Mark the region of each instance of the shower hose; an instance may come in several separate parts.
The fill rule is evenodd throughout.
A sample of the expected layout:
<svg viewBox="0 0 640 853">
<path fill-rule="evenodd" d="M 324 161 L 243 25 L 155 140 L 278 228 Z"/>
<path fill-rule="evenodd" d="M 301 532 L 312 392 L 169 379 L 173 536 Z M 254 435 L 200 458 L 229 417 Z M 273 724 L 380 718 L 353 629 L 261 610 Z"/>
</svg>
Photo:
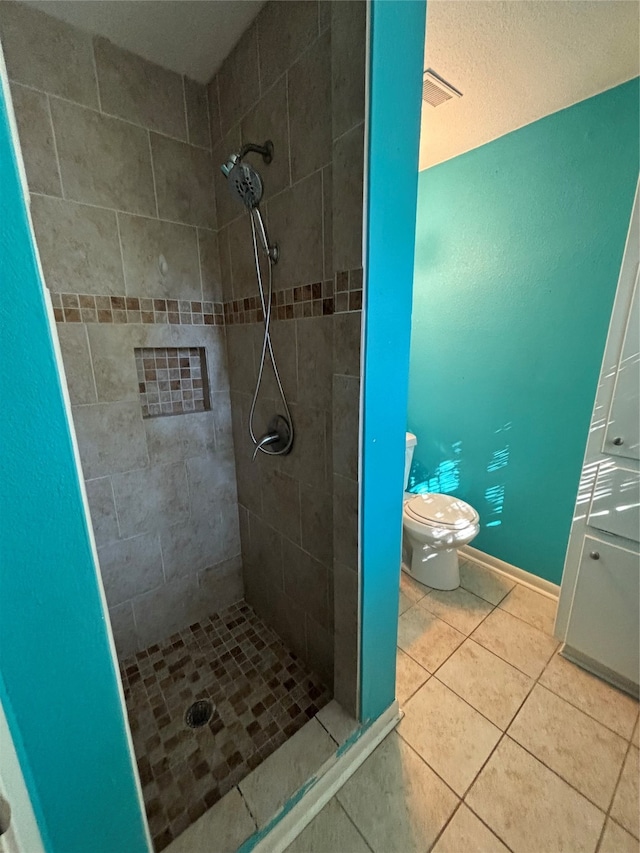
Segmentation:
<svg viewBox="0 0 640 853">
<path fill-rule="evenodd" d="M 253 458 L 255 459 L 258 451 L 274 456 L 286 455 L 292 448 L 294 437 L 294 430 L 291 415 L 281 381 L 273 350 L 270 332 L 270 327 L 272 304 L 272 268 L 274 262 L 267 250 L 268 258 L 268 293 L 265 295 L 260 264 L 255 217 L 261 214 L 255 209 L 250 209 L 250 215 L 254 256 L 259 293 L 264 319 L 264 332 L 257 380 L 250 408 L 248 427 L 251 439 L 256 449 Z M 256 406 L 262 381 L 267 353 L 272 364 L 277 385 L 289 427 L 289 435 L 285 446 L 277 449 L 271 449 L 269 445 L 261 445 L 254 432 L 254 419 Z"/>
</svg>

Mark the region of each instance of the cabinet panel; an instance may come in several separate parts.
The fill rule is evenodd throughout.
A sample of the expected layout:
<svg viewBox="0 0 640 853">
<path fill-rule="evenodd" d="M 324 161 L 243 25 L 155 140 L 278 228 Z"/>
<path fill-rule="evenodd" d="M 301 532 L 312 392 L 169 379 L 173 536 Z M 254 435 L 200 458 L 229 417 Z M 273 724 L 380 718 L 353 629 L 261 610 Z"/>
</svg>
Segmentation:
<svg viewBox="0 0 640 853">
<path fill-rule="evenodd" d="M 623 343 L 611 407 L 609 421 L 605 435 L 602 449 L 604 453 L 636 460 L 640 458 L 640 316 L 638 273 L 627 327 Z"/>
<path fill-rule="evenodd" d="M 600 463 L 587 520 L 588 525 L 616 536 L 620 536 L 635 542 L 640 541 L 640 476 L 638 472 L 613 466 L 609 461 Z"/>
<path fill-rule="evenodd" d="M 632 551 L 585 536 L 566 640 L 567 644 L 588 657 L 628 679 L 636 685 L 639 683 L 640 655 L 639 651 L 640 641 L 640 556 Z"/>
</svg>

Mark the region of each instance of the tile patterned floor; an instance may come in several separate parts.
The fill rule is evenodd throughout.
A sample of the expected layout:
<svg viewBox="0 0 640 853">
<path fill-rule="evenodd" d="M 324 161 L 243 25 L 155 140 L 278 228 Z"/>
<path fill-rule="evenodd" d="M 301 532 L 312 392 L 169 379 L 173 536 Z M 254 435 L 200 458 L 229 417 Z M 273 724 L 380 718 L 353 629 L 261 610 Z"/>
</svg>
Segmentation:
<svg viewBox="0 0 640 853">
<path fill-rule="evenodd" d="M 239 603 L 122 662 L 121 670 L 126 702 L 148 819 L 156 851 L 165 847 L 311 719 L 331 698 L 320 679 L 298 660 L 245 603 Z M 185 724 L 185 712 L 192 702 L 202 699 L 212 700 L 216 710 L 206 726 L 194 729 Z"/>
<path fill-rule="evenodd" d="M 557 655 L 558 645 L 552 635 L 555 601 L 468 561 L 461 566 L 462 588 L 451 593 L 434 592 L 402 574 L 398 640 L 397 695 L 406 715 L 395 732 L 388 736 L 289 848 L 287 853 L 428 853 L 640 853 L 640 811 L 638 787 L 638 702 Z"/>
</svg>

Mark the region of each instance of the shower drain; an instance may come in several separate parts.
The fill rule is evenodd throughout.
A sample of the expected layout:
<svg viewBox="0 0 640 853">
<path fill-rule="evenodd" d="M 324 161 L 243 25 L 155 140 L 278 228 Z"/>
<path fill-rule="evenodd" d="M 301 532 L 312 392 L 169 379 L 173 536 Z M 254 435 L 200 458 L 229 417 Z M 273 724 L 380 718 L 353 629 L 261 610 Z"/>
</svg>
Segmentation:
<svg viewBox="0 0 640 853">
<path fill-rule="evenodd" d="M 208 700 L 197 700 L 187 710 L 185 714 L 185 721 L 188 727 L 193 728 L 198 728 L 204 726 L 211 718 L 214 711 L 214 707 L 212 702 Z"/>
</svg>

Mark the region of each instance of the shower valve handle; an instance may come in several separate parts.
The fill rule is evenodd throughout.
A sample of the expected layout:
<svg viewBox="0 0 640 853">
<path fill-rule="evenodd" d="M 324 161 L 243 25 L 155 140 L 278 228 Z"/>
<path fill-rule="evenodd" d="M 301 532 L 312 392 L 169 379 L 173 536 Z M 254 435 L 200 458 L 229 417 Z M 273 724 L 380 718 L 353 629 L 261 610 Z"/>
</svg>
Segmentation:
<svg viewBox="0 0 640 853">
<path fill-rule="evenodd" d="M 255 461 L 258 453 L 262 448 L 266 446 L 280 441 L 281 436 L 278 433 L 274 432 L 272 433 L 268 433 L 261 438 L 257 443 L 253 454 L 252 461 Z"/>
</svg>

